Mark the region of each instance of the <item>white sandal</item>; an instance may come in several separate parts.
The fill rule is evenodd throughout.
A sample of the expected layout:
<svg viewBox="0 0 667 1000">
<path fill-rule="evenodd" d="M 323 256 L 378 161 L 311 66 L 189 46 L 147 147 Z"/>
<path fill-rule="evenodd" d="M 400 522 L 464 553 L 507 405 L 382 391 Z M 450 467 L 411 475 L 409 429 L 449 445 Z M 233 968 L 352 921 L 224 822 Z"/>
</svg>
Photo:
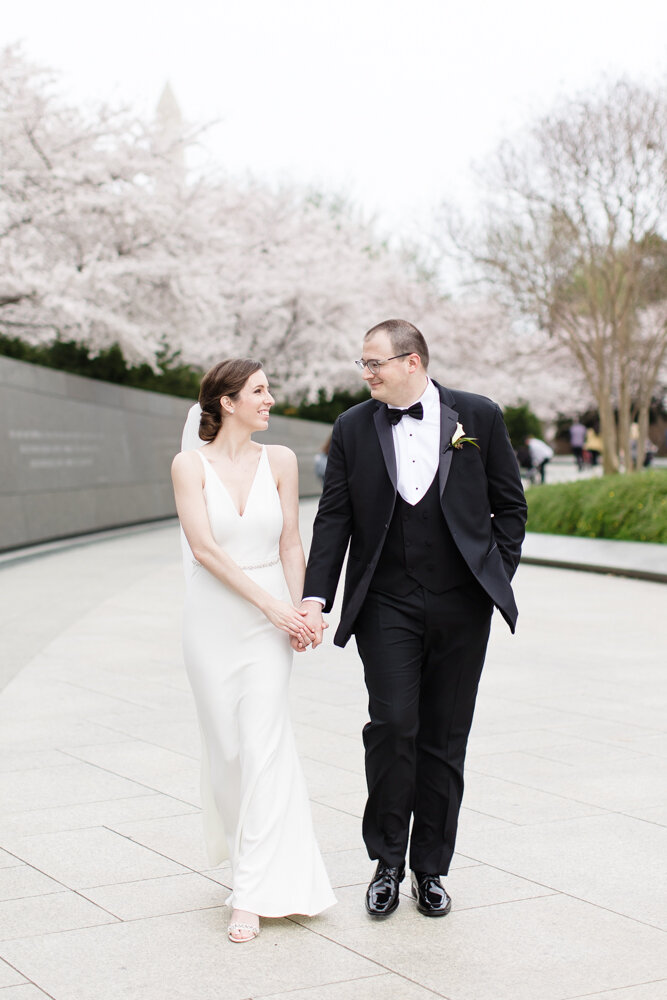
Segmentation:
<svg viewBox="0 0 667 1000">
<path fill-rule="evenodd" d="M 253 940 L 259 935 L 260 931 L 259 926 L 255 926 L 244 922 L 234 922 L 229 924 L 228 929 L 228 937 L 231 942 L 236 943 L 245 943 Z M 250 932 L 245 936 L 238 937 L 234 935 L 240 932 Z"/>
</svg>

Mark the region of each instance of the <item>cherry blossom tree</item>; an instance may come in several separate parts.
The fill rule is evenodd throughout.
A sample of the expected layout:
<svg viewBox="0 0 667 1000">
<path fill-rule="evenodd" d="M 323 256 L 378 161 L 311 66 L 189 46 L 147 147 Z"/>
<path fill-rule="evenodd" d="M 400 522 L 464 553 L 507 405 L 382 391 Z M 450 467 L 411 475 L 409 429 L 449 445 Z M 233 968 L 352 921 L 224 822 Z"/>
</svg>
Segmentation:
<svg viewBox="0 0 667 1000">
<path fill-rule="evenodd" d="M 383 319 L 403 316 L 425 331 L 433 352 L 433 374 L 449 384 L 475 389 L 507 403 L 525 399 L 543 413 L 551 396 L 564 398 L 550 366 L 540 361 L 544 338 L 520 339 L 500 302 L 455 302 L 443 295 L 435 268 L 425 262 L 424 248 L 393 245 L 380 235 L 376 225 L 343 199 L 296 186 L 276 188 L 256 181 L 186 171 L 184 152 L 196 133 L 178 122 L 172 93 L 165 92 L 156 122 L 143 122 L 126 110 L 103 107 L 82 111 L 60 97 L 54 77 L 27 62 L 20 49 L 10 48 L 0 56 L 0 122 L 2 186 L 0 190 L 0 332 L 39 344 L 59 338 L 80 341 L 93 354 L 118 343 L 128 363 L 154 363 L 164 349 L 201 370 L 225 356 L 255 356 L 262 360 L 282 401 L 314 400 L 320 390 L 355 389 L 361 384 L 353 360 L 360 355 L 362 332 Z"/>
<path fill-rule="evenodd" d="M 198 191 L 172 182 L 169 159 L 155 149 L 151 130 L 127 112 L 102 107 L 87 116 L 59 99 L 52 79 L 42 70 L 28 65 L 17 49 L 8 49 L 0 62 L 0 134 L 2 138 L 2 189 L 0 193 L 0 329 L 34 343 L 47 342 L 57 336 L 82 341 L 94 352 L 117 341 L 128 361 L 151 361 L 188 311 L 189 289 L 183 273 L 191 243 L 190 222 Z"/>
<path fill-rule="evenodd" d="M 570 413 L 588 409 L 595 404 L 583 374 L 566 349 L 540 329 L 519 321 L 503 301 L 489 295 L 483 298 L 468 295 L 450 301 L 440 315 L 442 335 L 434 337 L 433 372 L 441 372 L 447 384 L 490 396 L 502 406 L 526 404 L 546 424 L 560 413 Z"/>
<path fill-rule="evenodd" d="M 337 207 L 323 199 L 298 191 L 273 192 L 256 186 L 236 211 L 223 211 L 227 223 L 219 232 L 220 251 L 215 259 L 225 299 L 225 314 L 235 353 L 259 354 L 264 358 L 287 398 L 315 398 L 319 389 L 351 388 L 359 383 L 352 361 L 359 355 L 362 333 L 377 321 L 397 315 L 408 315 L 417 323 L 433 302 L 442 300 L 434 283 L 423 281 L 415 272 L 414 262 L 381 244 L 372 227 L 346 206 Z M 213 330 L 207 336 L 209 352 L 218 354 Z M 232 244 L 237 249 L 233 257 L 224 250 Z"/>
<path fill-rule="evenodd" d="M 285 396 L 312 396 L 324 385 L 332 389 L 351 383 L 361 332 L 377 320 L 393 315 L 419 314 L 438 292 L 418 274 L 413 258 L 385 246 L 368 223 L 344 202 L 295 188 L 275 190 L 255 182 L 241 183 L 225 177 L 186 177 L 165 145 L 165 133 L 123 111 L 100 107 L 86 115 L 60 99 L 52 77 L 27 63 L 18 49 L 8 49 L 0 61 L 0 125 L 3 185 L 0 195 L 0 330 L 39 344 L 59 337 L 83 342 L 93 353 L 118 342 L 128 362 L 154 361 L 162 346 L 180 352 L 183 361 L 203 367 L 228 354 L 255 354 L 264 358 Z M 189 139 L 172 131 L 169 138 L 178 160 Z"/>
</svg>

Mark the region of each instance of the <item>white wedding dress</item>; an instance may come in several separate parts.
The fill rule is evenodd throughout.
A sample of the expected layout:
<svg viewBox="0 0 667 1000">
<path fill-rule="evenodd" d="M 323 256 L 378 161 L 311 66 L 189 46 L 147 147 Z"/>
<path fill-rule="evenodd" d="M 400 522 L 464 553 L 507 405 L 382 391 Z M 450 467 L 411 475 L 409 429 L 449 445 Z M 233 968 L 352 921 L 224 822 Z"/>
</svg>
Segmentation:
<svg viewBox="0 0 667 1000">
<path fill-rule="evenodd" d="M 233 889 L 229 904 L 268 918 L 295 913 L 313 915 L 336 902 L 314 835 L 307 791 L 298 756 L 289 715 L 288 688 L 293 655 L 287 634 L 275 628 L 256 607 L 239 596 L 190 557 L 184 617 L 184 659 L 195 699 L 202 735 L 202 801 L 205 837 L 211 864 L 216 865 L 228 857 L 232 864 Z M 290 601 L 278 550 L 283 521 L 280 500 L 264 446 L 242 517 L 204 453 L 198 452 L 205 470 L 205 501 L 214 538 L 230 557 L 262 587 L 279 598 Z"/>
</svg>

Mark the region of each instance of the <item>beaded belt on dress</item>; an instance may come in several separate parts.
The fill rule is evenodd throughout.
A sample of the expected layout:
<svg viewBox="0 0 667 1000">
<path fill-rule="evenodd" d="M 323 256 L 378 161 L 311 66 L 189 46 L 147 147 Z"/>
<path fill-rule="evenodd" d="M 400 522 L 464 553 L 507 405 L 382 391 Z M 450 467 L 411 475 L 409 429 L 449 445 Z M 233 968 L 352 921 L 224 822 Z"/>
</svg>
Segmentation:
<svg viewBox="0 0 667 1000">
<path fill-rule="evenodd" d="M 271 567 L 276 565 L 280 562 L 280 558 L 276 557 L 275 559 L 263 563 L 248 565 L 239 565 L 239 569 L 243 571 L 248 571 Z M 194 567 L 199 567 L 203 565 L 193 558 L 192 562 Z"/>
<path fill-rule="evenodd" d="M 271 567 L 277 565 L 280 561 L 279 557 L 269 561 L 257 564 L 247 565 L 240 565 L 239 568 L 244 571 L 254 570 Z"/>
</svg>

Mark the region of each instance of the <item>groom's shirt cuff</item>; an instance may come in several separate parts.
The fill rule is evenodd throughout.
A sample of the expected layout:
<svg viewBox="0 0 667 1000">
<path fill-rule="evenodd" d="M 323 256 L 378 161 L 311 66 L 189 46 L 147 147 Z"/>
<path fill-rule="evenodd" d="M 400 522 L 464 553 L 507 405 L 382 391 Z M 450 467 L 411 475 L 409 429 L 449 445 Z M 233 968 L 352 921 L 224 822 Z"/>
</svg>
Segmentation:
<svg viewBox="0 0 667 1000">
<path fill-rule="evenodd" d="M 312 596 L 307 597 L 303 597 L 301 601 L 315 601 L 320 602 L 323 608 L 326 604 L 326 600 L 324 598 Z"/>
</svg>

